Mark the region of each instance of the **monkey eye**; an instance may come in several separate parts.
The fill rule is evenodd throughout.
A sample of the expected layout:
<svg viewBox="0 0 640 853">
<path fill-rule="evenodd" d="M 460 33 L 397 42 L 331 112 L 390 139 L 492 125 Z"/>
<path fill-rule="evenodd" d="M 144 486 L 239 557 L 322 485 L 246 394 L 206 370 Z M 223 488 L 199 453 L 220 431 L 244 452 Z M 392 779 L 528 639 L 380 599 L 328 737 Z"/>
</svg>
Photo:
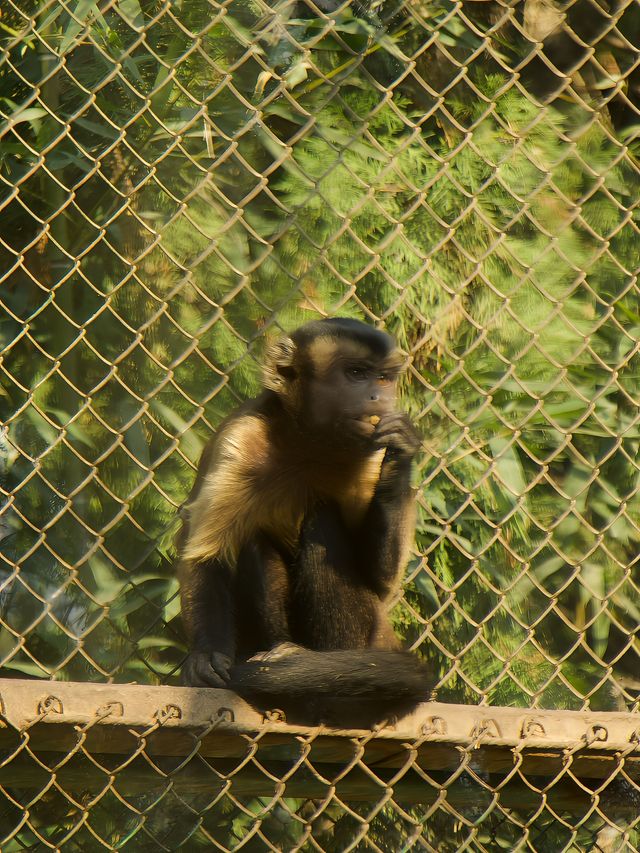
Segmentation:
<svg viewBox="0 0 640 853">
<path fill-rule="evenodd" d="M 355 381 L 362 381 L 368 379 L 369 372 L 367 368 L 360 366 L 350 366 L 352 367 L 347 367 L 345 372 L 347 376 L 351 379 Z"/>
</svg>

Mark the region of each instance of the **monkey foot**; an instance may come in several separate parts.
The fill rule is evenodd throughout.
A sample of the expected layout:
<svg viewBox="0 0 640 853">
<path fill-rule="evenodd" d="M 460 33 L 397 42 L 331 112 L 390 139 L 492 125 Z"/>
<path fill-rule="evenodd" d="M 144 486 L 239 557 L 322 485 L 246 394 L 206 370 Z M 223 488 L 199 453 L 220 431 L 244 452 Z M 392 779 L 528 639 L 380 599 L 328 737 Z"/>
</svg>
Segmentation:
<svg viewBox="0 0 640 853">
<path fill-rule="evenodd" d="M 292 642 L 284 642 L 267 651 L 258 653 L 249 658 L 249 661 L 256 662 L 267 662 L 279 660 L 301 651 L 302 647 Z"/>
</svg>

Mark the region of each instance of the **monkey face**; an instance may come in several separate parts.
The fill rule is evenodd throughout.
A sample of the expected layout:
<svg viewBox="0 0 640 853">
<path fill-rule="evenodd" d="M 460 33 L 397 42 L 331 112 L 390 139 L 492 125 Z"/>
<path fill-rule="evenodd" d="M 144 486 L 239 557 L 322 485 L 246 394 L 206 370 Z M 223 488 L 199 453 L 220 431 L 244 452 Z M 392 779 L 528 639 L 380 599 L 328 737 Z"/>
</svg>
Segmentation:
<svg viewBox="0 0 640 853">
<path fill-rule="evenodd" d="M 283 339 L 270 348 L 265 368 L 265 387 L 277 394 L 291 421 L 308 442 L 317 443 L 340 450 L 372 450 L 376 441 L 389 431 L 384 422 L 396 412 L 397 379 L 403 368 L 403 360 L 391 336 L 358 321 L 340 318 L 312 322 L 296 330 L 290 338 Z"/>
<path fill-rule="evenodd" d="M 375 359 L 370 353 L 350 352 L 344 341 L 331 356 L 319 363 L 316 352 L 315 370 L 306 382 L 304 407 L 305 419 L 311 428 L 322 433 L 338 445 L 366 443 L 373 435 L 380 420 L 395 411 L 396 404 L 398 368 L 396 363 L 387 359 Z"/>
</svg>

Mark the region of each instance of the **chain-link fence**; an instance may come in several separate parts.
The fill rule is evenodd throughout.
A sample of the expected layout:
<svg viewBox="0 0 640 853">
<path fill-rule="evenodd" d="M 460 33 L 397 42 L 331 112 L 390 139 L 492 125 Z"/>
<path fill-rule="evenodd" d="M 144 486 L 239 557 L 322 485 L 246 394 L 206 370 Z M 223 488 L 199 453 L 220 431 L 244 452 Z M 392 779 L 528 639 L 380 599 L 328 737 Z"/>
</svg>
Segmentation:
<svg viewBox="0 0 640 853">
<path fill-rule="evenodd" d="M 638 766 L 640 669 L 640 330 L 639 249 L 640 2 L 528 0 L 361 2 L 234 0 L 3 0 L 0 10 L 0 254 L 2 369 L 0 464 L 0 660 L 5 680 L 0 778 L 1 849 L 223 849 L 634 850 L 640 847 Z M 277 730 L 277 721 L 237 726 L 215 710 L 184 726 L 154 706 L 130 718 L 112 687 L 107 706 L 87 682 L 163 684 L 169 698 L 185 653 L 172 551 L 178 507 L 188 493 L 202 444 L 231 409 L 257 389 L 263 340 L 320 315 L 357 316 L 390 330 L 412 359 L 403 399 L 426 439 L 417 474 L 420 523 L 403 593 L 392 614 L 397 631 L 434 668 L 439 702 L 497 707 L 453 737 L 449 710 L 388 742 L 382 732 L 334 736 Z M 86 682 L 73 699 L 87 706 L 70 714 L 55 685 L 42 684 L 22 716 L 9 710 L 29 688 L 24 678 Z M 184 733 L 153 751 L 147 738 L 168 721 Z M 551 736 L 535 714 L 554 708 L 570 722 Z M 504 734 L 506 706 L 521 709 L 517 733 Z M 627 722 L 610 738 L 609 711 Z M 179 718 L 191 699 L 174 687 Z M 534 762 L 518 737 L 537 749 Z M 489 737 L 497 753 L 479 748 Z"/>
</svg>

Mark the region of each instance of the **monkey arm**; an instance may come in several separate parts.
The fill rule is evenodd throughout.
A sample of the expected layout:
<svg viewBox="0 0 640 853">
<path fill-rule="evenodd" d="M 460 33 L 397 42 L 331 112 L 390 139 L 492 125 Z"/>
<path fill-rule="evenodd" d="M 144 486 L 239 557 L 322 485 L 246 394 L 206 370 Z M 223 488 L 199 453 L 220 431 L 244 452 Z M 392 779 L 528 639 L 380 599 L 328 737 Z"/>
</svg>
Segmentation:
<svg viewBox="0 0 640 853">
<path fill-rule="evenodd" d="M 190 653 L 183 667 L 183 680 L 190 685 L 223 687 L 228 683 L 230 666 L 237 653 L 236 643 L 242 614 L 238 610 L 237 561 L 244 544 L 252 541 L 260 526 L 261 510 L 265 503 L 255 484 L 260 483 L 261 460 L 260 450 L 264 441 L 264 423 L 249 413 L 228 422 L 205 452 L 199 467 L 195 485 L 183 513 L 183 528 L 179 538 L 182 615 L 189 645 Z"/>
<path fill-rule="evenodd" d="M 182 678 L 185 685 L 194 686 L 225 687 L 229 679 L 229 669 L 235 656 L 235 615 L 232 569 L 221 560 L 214 559 L 193 565 L 184 560 L 180 568 L 182 616 L 190 651 L 189 655 L 182 668 Z"/>
<path fill-rule="evenodd" d="M 411 481 L 412 458 L 420 445 L 420 440 L 416 431 L 405 413 L 395 413 L 381 419 L 374 437 L 374 443 L 387 449 L 381 466 L 380 475 L 373 497 L 358 532 L 359 545 L 358 551 L 363 577 L 380 598 L 385 599 L 392 593 L 398 584 L 408 556 L 415 529 L 415 501 Z"/>
<path fill-rule="evenodd" d="M 284 554 L 278 549 L 267 535 L 260 531 L 253 536 L 241 550 L 236 568 L 237 632 L 238 640 L 237 657 L 242 659 L 287 643 L 291 641 L 288 619 L 290 588 L 289 574 Z"/>
<path fill-rule="evenodd" d="M 264 421 L 250 413 L 246 413 L 229 423 L 217 436 L 204 468 L 201 463 L 194 490 L 186 507 L 186 531 L 182 536 L 181 558 L 193 565 L 218 557 L 232 565 L 236 562 L 241 548 L 262 525 L 266 503 L 264 492 L 265 470 L 268 457 L 268 439 Z"/>
<path fill-rule="evenodd" d="M 411 460 L 393 458 L 383 461 L 379 482 L 360 529 L 358 553 L 363 577 L 380 598 L 386 599 L 396 588 L 407 560 L 415 526 L 415 501 L 410 482 L 411 472 Z"/>
<path fill-rule="evenodd" d="M 209 474 L 214 466 L 219 442 L 217 438 L 207 444 L 200 460 L 195 482 L 186 505 L 181 508 L 182 527 L 177 540 L 179 554 L 178 573 L 180 582 L 182 619 L 189 647 L 189 654 L 182 667 L 182 682 L 189 686 L 203 686 L 224 687 L 229 680 L 229 670 L 235 654 L 235 620 L 232 590 L 232 573 L 229 565 L 217 556 L 219 550 L 213 542 L 206 559 L 189 559 L 185 554 L 193 528 L 192 519 L 194 506 L 201 506 L 201 493 Z"/>
</svg>

